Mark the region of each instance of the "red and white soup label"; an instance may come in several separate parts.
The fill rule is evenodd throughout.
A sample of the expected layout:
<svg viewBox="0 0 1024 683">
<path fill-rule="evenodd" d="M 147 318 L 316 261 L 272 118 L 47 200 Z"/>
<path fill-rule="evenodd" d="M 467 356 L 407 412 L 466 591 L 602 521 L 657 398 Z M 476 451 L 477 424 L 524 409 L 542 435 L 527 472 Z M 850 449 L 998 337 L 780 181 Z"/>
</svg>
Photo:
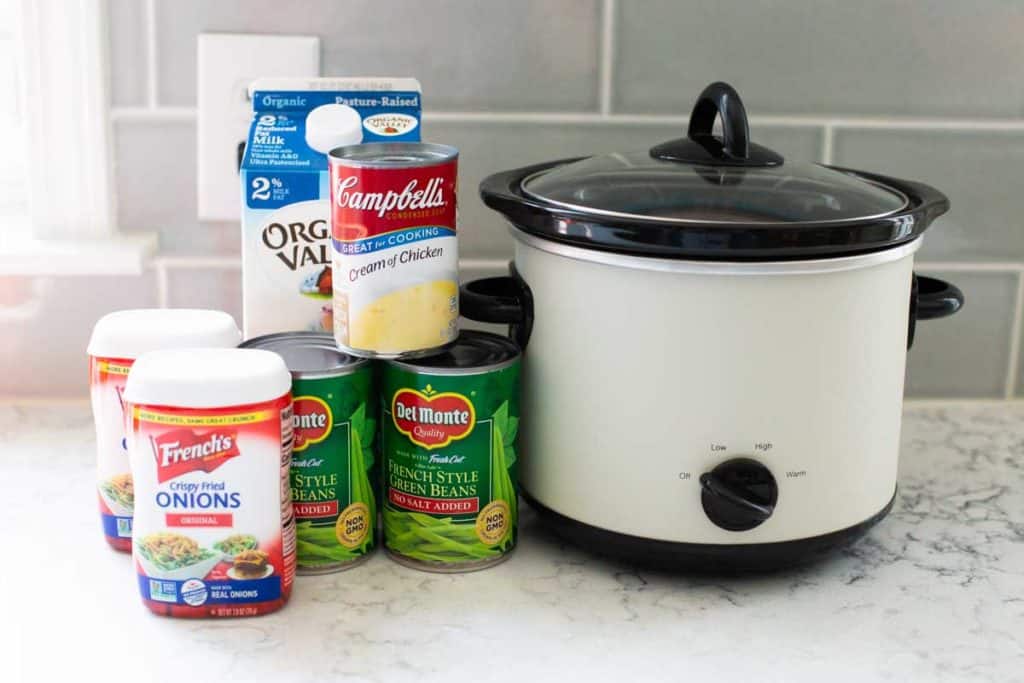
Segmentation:
<svg viewBox="0 0 1024 683">
<path fill-rule="evenodd" d="M 175 616 L 218 617 L 253 616 L 278 609 L 289 597 L 295 570 L 295 525 L 290 494 L 289 473 L 292 451 L 292 407 L 290 394 L 276 400 L 252 405 L 212 409 L 171 408 L 128 403 L 130 422 L 127 439 L 136 491 L 133 552 L 142 599 L 152 611 Z"/>
<path fill-rule="evenodd" d="M 332 282 L 335 338 L 342 348 L 386 355 L 441 347 L 453 341 L 458 333 L 458 257 L 456 233 L 457 159 L 442 163 L 406 168 L 351 167 L 332 160 L 331 177 Z"/>
<path fill-rule="evenodd" d="M 103 531 L 107 542 L 117 550 L 131 551 L 132 520 L 134 504 L 134 489 L 125 440 L 125 421 L 123 393 L 128 373 L 134 361 L 126 359 L 90 356 L 90 394 L 97 436 L 97 488 L 99 507 Z"/>
</svg>

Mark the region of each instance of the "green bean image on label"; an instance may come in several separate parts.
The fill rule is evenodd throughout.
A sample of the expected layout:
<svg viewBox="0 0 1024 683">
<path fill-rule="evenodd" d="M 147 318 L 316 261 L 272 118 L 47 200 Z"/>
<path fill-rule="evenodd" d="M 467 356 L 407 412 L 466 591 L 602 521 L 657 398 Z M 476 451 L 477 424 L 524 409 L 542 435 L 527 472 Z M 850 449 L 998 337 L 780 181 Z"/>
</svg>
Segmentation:
<svg viewBox="0 0 1024 683">
<path fill-rule="evenodd" d="M 342 378 L 298 379 L 293 380 L 296 438 L 291 474 L 293 505 L 297 521 L 297 552 L 299 569 L 308 570 L 326 569 L 360 560 L 373 549 L 376 524 L 376 498 L 371 473 L 374 462 L 372 448 L 376 424 L 367 414 L 367 399 L 372 378 L 369 367 Z"/>
</svg>

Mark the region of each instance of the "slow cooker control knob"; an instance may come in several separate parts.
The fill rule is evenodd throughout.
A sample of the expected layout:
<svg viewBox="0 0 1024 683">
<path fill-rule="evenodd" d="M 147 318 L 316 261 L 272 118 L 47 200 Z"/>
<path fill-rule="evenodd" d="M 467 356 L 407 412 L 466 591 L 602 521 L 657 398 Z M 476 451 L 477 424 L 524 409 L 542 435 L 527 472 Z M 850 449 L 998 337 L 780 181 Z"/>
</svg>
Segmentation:
<svg viewBox="0 0 1024 683">
<path fill-rule="evenodd" d="M 736 458 L 724 462 L 700 476 L 702 506 L 707 516 L 716 526 L 731 531 L 745 531 L 759 526 L 773 514 L 779 492 L 775 479 L 767 467 L 750 458 Z"/>
</svg>

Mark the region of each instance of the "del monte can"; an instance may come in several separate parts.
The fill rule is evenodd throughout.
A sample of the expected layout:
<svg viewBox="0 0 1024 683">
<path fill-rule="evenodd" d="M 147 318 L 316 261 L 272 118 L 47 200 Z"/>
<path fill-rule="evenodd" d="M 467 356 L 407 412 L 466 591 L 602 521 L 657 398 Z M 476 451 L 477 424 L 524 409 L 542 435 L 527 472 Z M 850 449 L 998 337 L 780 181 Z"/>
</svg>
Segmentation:
<svg viewBox="0 0 1024 683">
<path fill-rule="evenodd" d="M 376 504 L 373 445 L 376 428 L 376 403 L 373 399 L 373 373 L 369 361 L 355 358 L 338 350 L 328 334 L 295 332 L 270 335 L 249 340 L 243 346 L 274 351 L 283 358 L 292 376 L 294 445 L 291 472 L 291 488 L 297 535 L 297 567 L 300 574 L 326 573 L 352 567 L 366 559 L 375 546 Z"/>
<path fill-rule="evenodd" d="M 389 361 L 382 370 L 382 440 L 385 497 L 383 507 L 385 545 L 393 557 L 403 564 L 426 570 L 443 572 L 476 570 L 502 561 L 515 546 L 517 535 L 516 454 L 515 446 L 519 420 L 519 351 L 515 344 L 499 335 L 464 331 L 454 346 L 439 354 L 413 361 Z"/>
</svg>

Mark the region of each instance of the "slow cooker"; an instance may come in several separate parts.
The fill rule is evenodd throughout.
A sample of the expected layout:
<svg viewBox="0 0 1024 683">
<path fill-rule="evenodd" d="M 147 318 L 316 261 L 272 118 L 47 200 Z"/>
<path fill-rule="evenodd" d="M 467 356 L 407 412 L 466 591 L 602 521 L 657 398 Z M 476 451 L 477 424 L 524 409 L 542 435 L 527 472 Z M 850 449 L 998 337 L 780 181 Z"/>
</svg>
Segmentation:
<svg viewBox="0 0 1024 683">
<path fill-rule="evenodd" d="M 962 293 L 950 283 L 914 275 L 913 260 L 925 229 L 950 206 L 946 197 L 928 185 L 855 170 L 792 161 L 750 141 L 745 109 L 734 88 L 716 82 L 702 91 L 692 111 L 687 136 L 643 150 L 550 162 L 491 175 L 480 184 L 482 200 L 509 221 L 516 246 L 509 276 L 467 282 L 460 293 L 463 316 L 486 322 L 506 323 L 525 352 L 520 484 L 523 496 L 559 534 L 587 548 L 644 564 L 714 571 L 770 569 L 810 561 L 861 536 L 888 512 L 895 501 L 905 363 L 917 321 L 951 315 L 964 303 Z"/>
</svg>

